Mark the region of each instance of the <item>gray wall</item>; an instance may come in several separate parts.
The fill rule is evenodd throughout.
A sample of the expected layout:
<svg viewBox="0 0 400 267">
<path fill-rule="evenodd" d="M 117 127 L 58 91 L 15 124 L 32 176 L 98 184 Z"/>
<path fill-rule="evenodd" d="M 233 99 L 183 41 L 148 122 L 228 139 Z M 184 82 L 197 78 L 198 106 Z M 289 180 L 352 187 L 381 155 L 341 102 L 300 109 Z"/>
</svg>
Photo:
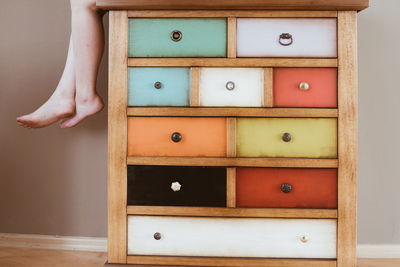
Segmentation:
<svg viewBox="0 0 400 267">
<path fill-rule="evenodd" d="M 64 66 L 70 31 L 70 13 L 68 0 L 0 0 L 0 123 L 0 232 L 31 233 L 82 236 L 106 236 L 106 206 L 107 114 L 106 110 L 73 129 L 61 129 L 56 125 L 40 130 L 28 130 L 20 128 L 15 121 L 16 116 L 32 111 L 48 98 L 56 86 Z M 104 57 L 99 77 L 98 90 L 102 96 L 107 97 L 107 59 Z"/>
<path fill-rule="evenodd" d="M 400 0 L 372 0 L 370 8 L 359 14 L 359 99 L 360 105 L 359 110 L 360 114 L 359 129 L 359 157 L 360 161 L 359 186 L 359 243 L 389 243 L 400 244 L 400 195 L 398 190 L 400 186 L 400 160 L 399 156 L 400 146 L 400 107 L 399 103 L 400 97 L 400 18 L 399 14 L 400 8 Z"/>
<path fill-rule="evenodd" d="M 15 121 L 16 116 L 33 110 L 51 94 L 63 69 L 70 29 L 69 22 L 69 8 L 67 0 L 18 0 L 14 1 L 0 0 L 0 123 L 0 232 L 27 233 L 106 237 L 106 159 L 107 115 L 105 111 L 83 123 L 74 129 L 62 130 L 55 126 L 40 130 L 31 131 L 19 128 Z M 359 13 L 360 129 L 359 243 L 400 243 L 400 214 L 399 210 L 400 196 L 397 192 L 400 182 L 398 152 L 400 148 L 399 102 L 400 96 L 400 15 L 400 0 L 372 0 L 370 9 Z M 107 77 L 105 57 L 99 76 L 99 93 L 106 97 Z"/>
</svg>

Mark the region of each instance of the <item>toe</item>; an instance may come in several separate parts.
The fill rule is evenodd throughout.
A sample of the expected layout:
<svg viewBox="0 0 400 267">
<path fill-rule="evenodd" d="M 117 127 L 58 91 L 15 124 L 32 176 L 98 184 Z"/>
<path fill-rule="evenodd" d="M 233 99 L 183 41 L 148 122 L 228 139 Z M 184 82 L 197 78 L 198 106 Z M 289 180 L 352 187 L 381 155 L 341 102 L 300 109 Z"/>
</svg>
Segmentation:
<svg viewBox="0 0 400 267">
<path fill-rule="evenodd" d="M 27 117 L 25 114 L 24 116 L 20 116 L 16 118 L 16 121 L 20 123 L 25 123 L 27 121 Z"/>
</svg>

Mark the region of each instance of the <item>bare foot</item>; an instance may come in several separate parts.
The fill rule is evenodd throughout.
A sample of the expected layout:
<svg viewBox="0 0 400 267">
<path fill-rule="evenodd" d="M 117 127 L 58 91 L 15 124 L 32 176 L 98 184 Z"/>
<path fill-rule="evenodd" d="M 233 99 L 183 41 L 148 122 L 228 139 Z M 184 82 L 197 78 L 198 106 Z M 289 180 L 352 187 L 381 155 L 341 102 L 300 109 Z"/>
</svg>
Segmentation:
<svg viewBox="0 0 400 267">
<path fill-rule="evenodd" d="M 60 127 L 63 128 L 71 128 L 75 126 L 79 123 L 86 118 L 95 114 L 99 112 L 103 109 L 104 105 L 104 104 L 100 96 L 96 95 L 94 98 L 90 99 L 80 100 L 76 99 L 76 113 L 72 117 L 65 119 L 60 123 Z"/>
<path fill-rule="evenodd" d="M 40 107 L 32 113 L 18 117 L 17 121 L 21 126 L 29 129 L 34 128 L 42 128 L 50 125 L 62 119 L 69 117 L 73 115 L 75 111 L 75 104 L 73 99 L 65 98 L 60 97 L 62 96 L 52 96 Z"/>
</svg>

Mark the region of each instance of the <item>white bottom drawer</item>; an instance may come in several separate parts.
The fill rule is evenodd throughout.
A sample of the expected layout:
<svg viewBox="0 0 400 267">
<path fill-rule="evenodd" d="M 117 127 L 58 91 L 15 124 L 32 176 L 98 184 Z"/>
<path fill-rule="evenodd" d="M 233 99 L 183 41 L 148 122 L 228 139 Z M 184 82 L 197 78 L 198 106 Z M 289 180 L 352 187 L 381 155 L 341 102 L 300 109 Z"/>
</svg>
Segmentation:
<svg viewBox="0 0 400 267">
<path fill-rule="evenodd" d="M 181 256 L 205 256 L 228 257 L 261 257 L 284 258 L 336 258 L 336 220 L 320 219 L 322 220 L 292 219 L 214 218 L 145 216 L 128 216 L 128 255 L 158 255 Z M 155 233 L 160 233 L 160 240 L 155 239 Z"/>
</svg>

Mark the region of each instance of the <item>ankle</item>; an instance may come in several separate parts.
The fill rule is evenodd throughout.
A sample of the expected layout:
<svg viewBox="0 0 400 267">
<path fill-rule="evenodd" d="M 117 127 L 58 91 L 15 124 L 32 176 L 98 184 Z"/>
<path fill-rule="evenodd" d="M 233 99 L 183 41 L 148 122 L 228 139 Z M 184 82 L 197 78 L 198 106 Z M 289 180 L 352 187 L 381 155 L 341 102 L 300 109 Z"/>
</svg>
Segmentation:
<svg viewBox="0 0 400 267">
<path fill-rule="evenodd" d="M 57 92 L 57 91 L 52 94 L 50 98 L 56 99 L 59 100 L 65 100 L 73 102 L 75 102 L 75 94 L 71 94 L 70 92 Z"/>
</svg>

